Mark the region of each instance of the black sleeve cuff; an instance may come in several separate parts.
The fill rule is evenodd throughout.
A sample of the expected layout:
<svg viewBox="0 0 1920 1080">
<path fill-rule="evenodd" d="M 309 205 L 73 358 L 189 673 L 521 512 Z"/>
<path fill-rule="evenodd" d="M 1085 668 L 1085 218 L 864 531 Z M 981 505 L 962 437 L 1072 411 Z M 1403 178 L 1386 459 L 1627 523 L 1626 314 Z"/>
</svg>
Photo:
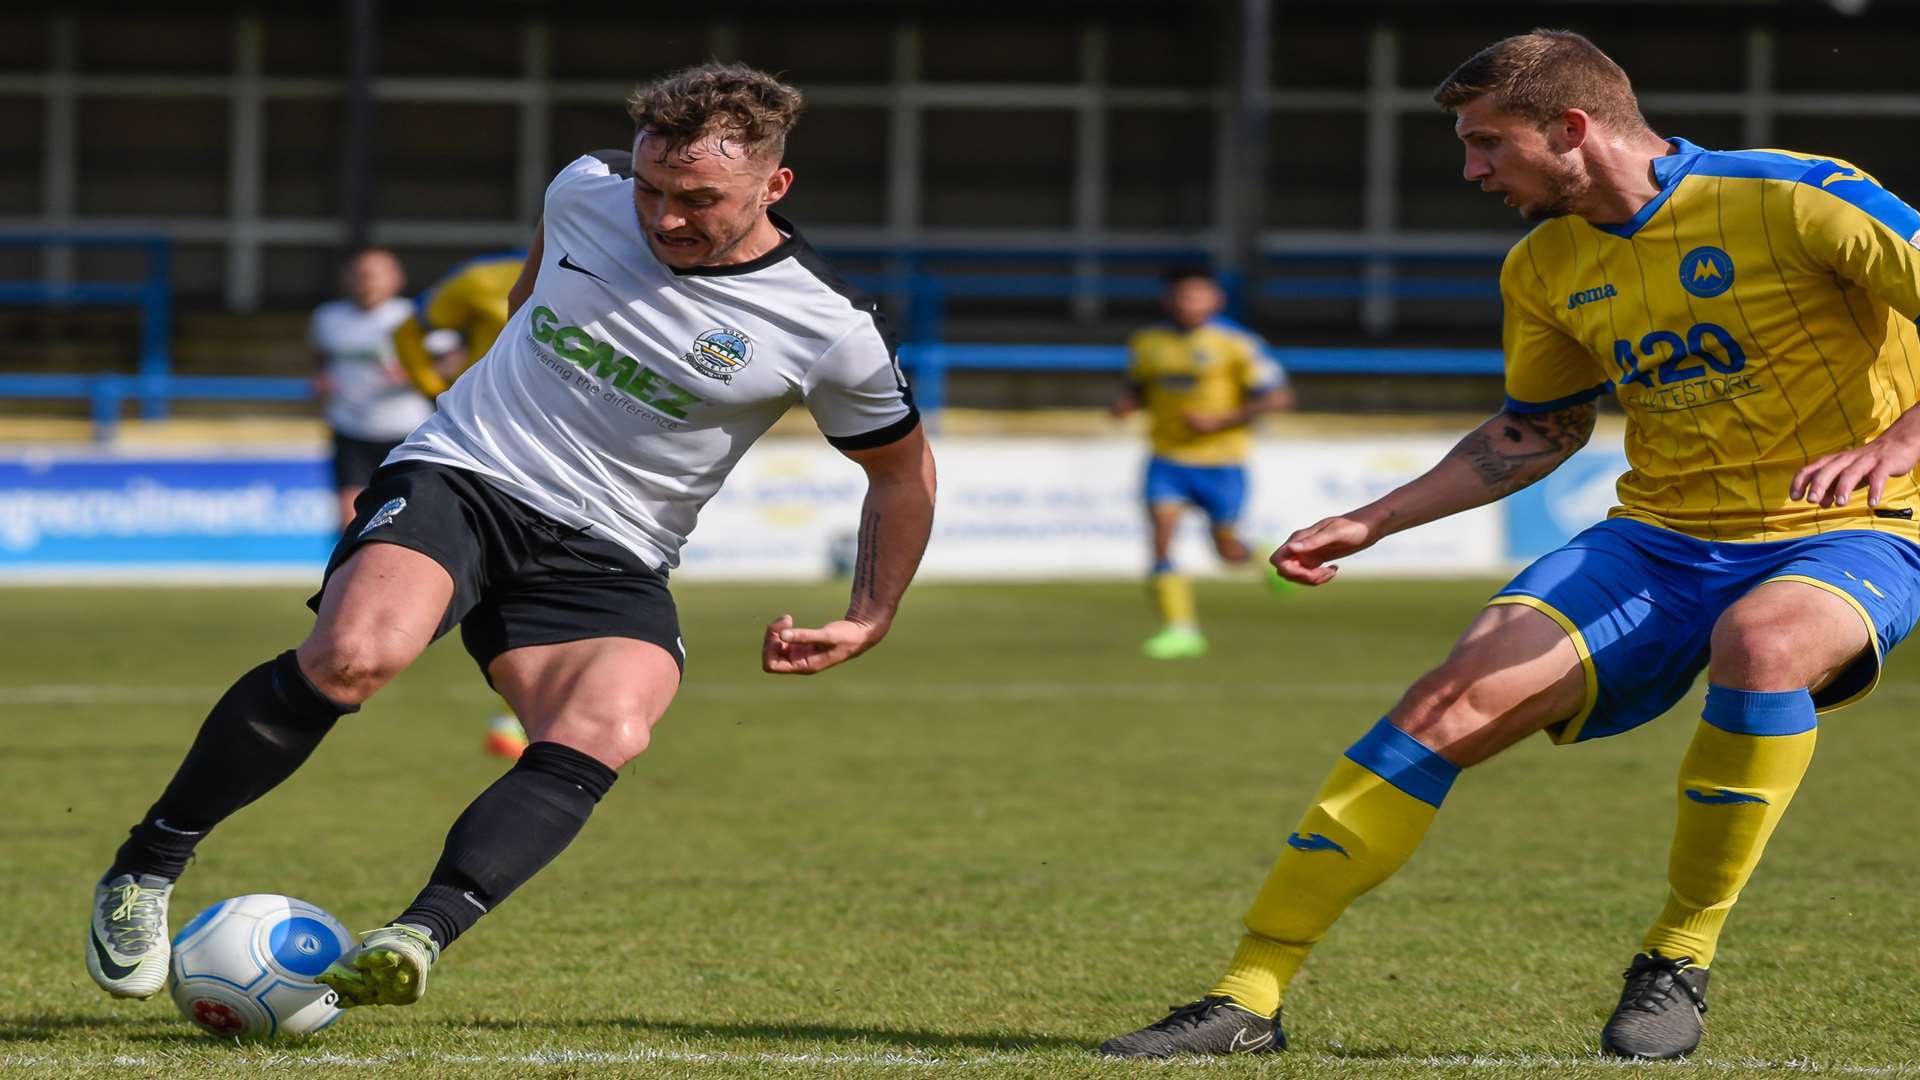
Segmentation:
<svg viewBox="0 0 1920 1080">
<path fill-rule="evenodd" d="M 828 443 L 840 451 L 873 449 L 895 443 L 909 434 L 920 424 L 920 415 L 916 407 L 909 405 L 907 413 L 902 418 L 879 429 L 861 434 L 849 436 L 827 436 Z"/>
</svg>

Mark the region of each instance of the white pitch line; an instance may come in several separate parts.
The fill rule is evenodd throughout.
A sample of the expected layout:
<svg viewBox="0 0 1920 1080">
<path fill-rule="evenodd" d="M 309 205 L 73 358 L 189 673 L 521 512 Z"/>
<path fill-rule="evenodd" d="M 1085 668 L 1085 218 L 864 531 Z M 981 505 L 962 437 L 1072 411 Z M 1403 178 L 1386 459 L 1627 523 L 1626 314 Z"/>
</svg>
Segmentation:
<svg viewBox="0 0 1920 1080">
<path fill-rule="evenodd" d="M 1002 1052 L 965 1056 L 944 1056 L 908 1051 L 874 1054 L 647 1050 L 615 1051 L 546 1049 L 517 1054 L 486 1055 L 407 1052 L 373 1055 L 279 1051 L 238 1052 L 223 1061 L 231 1067 L 284 1068 L 290 1066 L 377 1068 L 411 1064 L 482 1066 L 558 1066 L 648 1064 L 710 1065 L 727 1067 L 747 1065 L 860 1065 L 891 1069 L 968 1069 L 1016 1066 L 1032 1068 L 1050 1056 Z M 1339 1056 L 1301 1053 L 1299 1060 L 1331 1065 L 1420 1067 L 1448 1073 L 1522 1069 L 1538 1073 L 1585 1067 L 1643 1070 L 1646 1063 L 1591 1057 L 1524 1054 L 1395 1055 L 1346 1059 Z M 1920 1076 L 1920 1065 L 1855 1065 L 1800 1058 L 1773 1060 L 1754 1058 L 1720 1059 L 1701 1057 L 1687 1060 L 1693 1072 L 1753 1073 L 1760 1072 L 1836 1074 L 1854 1076 Z M 18 1055 L 0 1055 L 0 1068 L 27 1069 L 51 1066 L 186 1067 L 203 1062 L 122 1054 L 106 1058 Z M 1243 1063 L 1225 1057 L 1141 1064 L 1170 1067 L 1232 1067 Z"/>
</svg>

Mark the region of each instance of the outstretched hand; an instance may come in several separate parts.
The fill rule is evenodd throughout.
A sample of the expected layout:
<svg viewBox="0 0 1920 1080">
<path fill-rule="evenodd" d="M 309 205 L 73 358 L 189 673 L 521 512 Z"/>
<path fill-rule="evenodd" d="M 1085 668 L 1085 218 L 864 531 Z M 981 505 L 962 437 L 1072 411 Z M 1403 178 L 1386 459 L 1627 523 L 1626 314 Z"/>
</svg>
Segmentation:
<svg viewBox="0 0 1920 1080">
<path fill-rule="evenodd" d="M 1316 586 L 1332 580 L 1339 568 L 1328 561 L 1363 550 L 1374 542 L 1372 531 L 1365 525 L 1349 517 L 1337 516 L 1325 519 L 1293 533 L 1271 556 L 1269 561 L 1284 579 L 1300 584 Z"/>
<path fill-rule="evenodd" d="M 845 619 L 836 620 L 816 629 L 796 627 L 791 614 L 784 614 L 767 626 L 762 649 L 763 672 L 777 674 L 816 674 L 859 655 L 878 643 L 885 632 L 879 628 Z"/>
</svg>

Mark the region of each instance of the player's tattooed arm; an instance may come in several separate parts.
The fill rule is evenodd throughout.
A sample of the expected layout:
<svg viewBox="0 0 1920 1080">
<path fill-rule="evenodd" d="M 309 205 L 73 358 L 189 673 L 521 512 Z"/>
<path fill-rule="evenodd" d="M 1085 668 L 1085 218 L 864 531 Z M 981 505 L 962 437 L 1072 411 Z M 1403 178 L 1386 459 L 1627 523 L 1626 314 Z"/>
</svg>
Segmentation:
<svg viewBox="0 0 1920 1080">
<path fill-rule="evenodd" d="M 874 604 L 879 598 L 877 577 L 882 515 L 877 507 L 865 506 L 857 536 L 857 552 L 852 584 L 851 607 Z"/>
<path fill-rule="evenodd" d="M 1486 422 L 1459 443 L 1451 455 L 1466 459 L 1492 498 L 1501 498 L 1541 479 L 1587 443 L 1595 426 L 1596 408 L 1591 402 L 1545 413 L 1503 412 Z"/>
<path fill-rule="evenodd" d="M 1595 406 L 1589 403 L 1550 412 L 1530 414 L 1504 412 L 1489 419 L 1460 441 L 1434 468 L 1363 507 L 1322 520 L 1292 534 L 1269 561 L 1283 577 L 1302 584 L 1319 585 L 1332 580 L 1339 567 L 1333 561 L 1364 550 L 1389 535 L 1495 501 L 1544 477 L 1587 442 L 1595 425 Z"/>
<path fill-rule="evenodd" d="M 917 569 L 931 533 L 936 483 L 932 453 L 922 432 L 917 428 L 888 446 L 845 452 L 867 473 L 868 489 L 860 520 L 851 592 L 846 616 L 817 629 L 799 628 L 785 615 L 769 626 L 763 645 L 763 669 L 771 673 L 814 674 L 859 655 L 879 642 L 888 632 L 902 598 Z"/>
</svg>

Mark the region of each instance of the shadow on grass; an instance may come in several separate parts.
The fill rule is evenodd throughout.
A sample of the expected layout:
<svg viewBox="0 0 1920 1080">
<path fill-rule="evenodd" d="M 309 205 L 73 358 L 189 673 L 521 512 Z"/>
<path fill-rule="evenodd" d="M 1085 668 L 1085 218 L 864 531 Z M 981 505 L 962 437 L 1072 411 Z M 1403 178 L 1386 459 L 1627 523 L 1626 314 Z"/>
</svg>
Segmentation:
<svg viewBox="0 0 1920 1080">
<path fill-rule="evenodd" d="M 544 1030 L 603 1031 L 619 1030 L 685 1039 L 791 1040 L 818 1043 L 880 1044 L 906 1050 L 984 1050 L 1016 1053 L 1048 1049 L 1092 1049 L 1083 1041 L 1056 1036 L 1011 1032 L 952 1033 L 809 1023 L 698 1023 L 618 1017 L 582 1018 L 559 1020 L 480 1019 L 447 1025 L 493 1031 L 528 1033 Z"/>
<path fill-rule="evenodd" d="M 49 1041 L 89 1034 L 102 1038 L 138 1041 L 159 1038 L 167 1034 L 160 1029 L 178 1020 L 171 1012 L 160 1016 L 128 1017 L 113 1017 L 96 1014 L 41 1014 L 0 1020 L 0 1044 Z"/>
</svg>

